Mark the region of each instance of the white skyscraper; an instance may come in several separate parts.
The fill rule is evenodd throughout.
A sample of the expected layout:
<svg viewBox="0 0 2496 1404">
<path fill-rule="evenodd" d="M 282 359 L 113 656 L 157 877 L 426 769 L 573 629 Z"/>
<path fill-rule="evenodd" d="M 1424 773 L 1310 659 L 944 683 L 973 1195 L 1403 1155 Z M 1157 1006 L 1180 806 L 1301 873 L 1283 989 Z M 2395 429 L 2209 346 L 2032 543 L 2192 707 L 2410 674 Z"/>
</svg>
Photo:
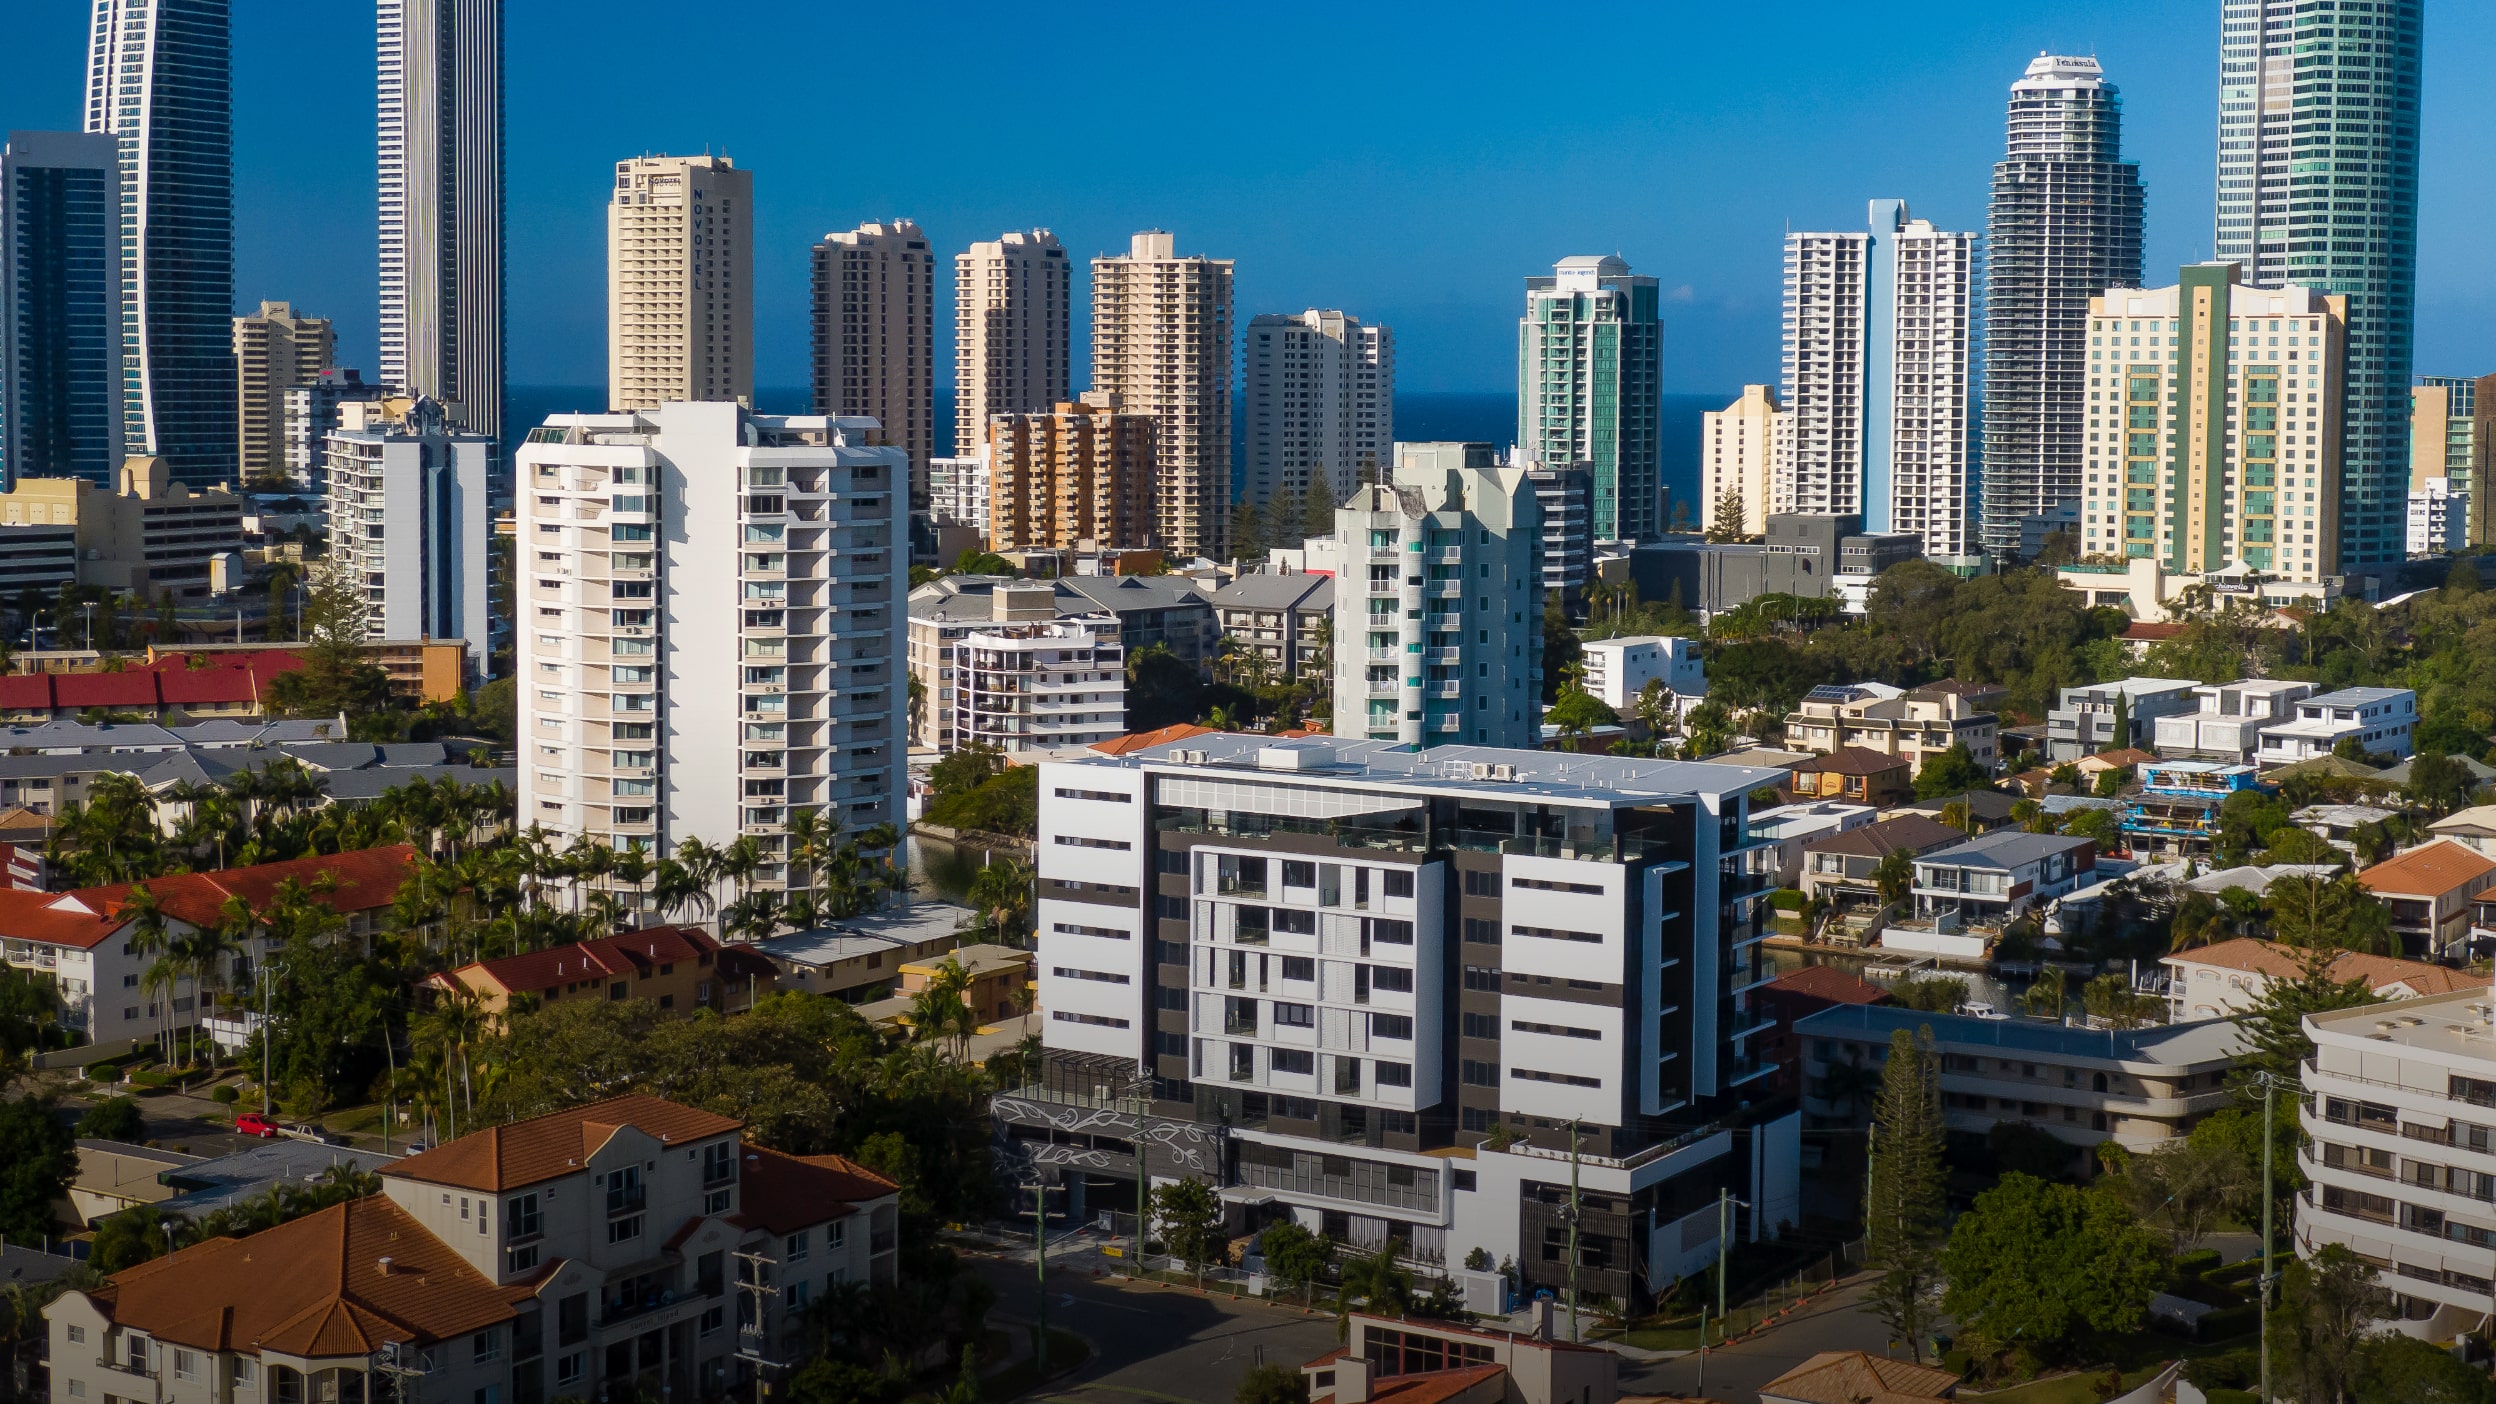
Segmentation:
<svg viewBox="0 0 2496 1404">
<path fill-rule="evenodd" d="M 1246 499 L 1263 507 L 1278 496 L 1297 505 L 1313 479 L 1324 482 L 1334 502 L 1342 502 L 1368 473 L 1393 461 L 1394 344 L 1391 328 L 1366 324 L 1339 311 L 1311 309 L 1295 315 L 1266 314 L 1253 318 L 1247 330 L 1245 351 Z"/>
<path fill-rule="evenodd" d="M 727 157 L 642 157 L 618 162 L 608 215 L 610 406 L 620 409 L 653 409 L 676 400 L 752 402 L 752 172 L 735 168 Z"/>
<path fill-rule="evenodd" d="M 1780 466 L 1782 487 L 1774 496 L 1797 512 L 1862 514 L 1865 531 L 1918 533 L 1929 557 L 1965 557 L 1976 553 L 1979 474 L 1982 261 L 1978 235 L 1937 230 L 1927 221 L 1909 219 L 1904 201 L 1875 200 L 1868 233 L 1789 233 L 1785 253 L 1783 403 L 1794 424 L 1792 453 Z"/>
<path fill-rule="evenodd" d="M 380 373 L 383 385 L 439 401 L 457 423 L 479 434 L 500 435 L 504 391 L 504 337 L 502 0 L 377 0 Z"/>
<path fill-rule="evenodd" d="M 1069 321 L 1071 270 L 1065 250 L 1049 230 L 1009 231 L 996 240 L 977 242 L 955 257 L 956 340 L 954 457 L 970 458 L 986 443 L 988 419 L 995 414 L 1039 413 L 1071 398 Z"/>
<path fill-rule="evenodd" d="M 364 588 L 373 640 L 464 639 L 474 671 L 483 676 L 490 653 L 488 466 L 497 452 L 494 438 L 452 426 L 445 407 L 429 400 L 391 400 L 338 405 L 339 424 L 325 442 L 332 557 L 349 565 Z"/>
<path fill-rule="evenodd" d="M 652 411 L 551 417 L 516 454 L 521 811 L 550 832 L 663 852 L 692 837 L 720 846 L 750 836 L 766 851 L 758 886 L 802 888 L 811 876 L 787 866 L 790 816 L 810 809 L 845 831 L 901 820 L 907 687 L 899 666 L 907 567 L 906 454 L 867 443 L 881 432 L 872 420 L 756 415 L 731 402 L 672 402 Z"/>
</svg>

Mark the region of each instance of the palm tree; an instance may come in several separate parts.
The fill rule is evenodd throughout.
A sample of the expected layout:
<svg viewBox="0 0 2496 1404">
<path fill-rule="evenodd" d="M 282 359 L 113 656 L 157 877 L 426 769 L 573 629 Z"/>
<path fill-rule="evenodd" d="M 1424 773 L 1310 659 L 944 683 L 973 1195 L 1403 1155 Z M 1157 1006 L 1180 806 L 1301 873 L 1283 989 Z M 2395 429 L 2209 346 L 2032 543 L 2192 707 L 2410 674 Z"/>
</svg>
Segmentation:
<svg viewBox="0 0 2496 1404">
<path fill-rule="evenodd" d="M 912 1041 L 922 1043 L 938 1039 L 951 1040 L 956 1061 L 966 1052 L 969 1039 L 977 1033 L 983 1021 L 964 997 L 972 978 L 956 957 L 948 955 L 938 967 L 935 976 L 912 996 L 909 1017 Z"/>
<path fill-rule="evenodd" d="M 981 914 L 982 923 L 988 927 L 992 938 L 1002 944 L 1016 946 L 1025 945 L 1031 933 L 1031 919 L 1036 872 L 1030 861 L 1016 855 L 1000 859 L 994 858 L 976 874 L 966 893 L 966 901 Z"/>
<path fill-rule="evenodd" d="M 482 1000 L 475 992 L 454 982 L 437 993 L 432 1008 L 415 1020 L 410 1035 L 418 1047 L 434 1049 L 440 1053 L 444 1093 L 442 1105 L 451 1113 L 445 1139 L 457 1137 L 457 1110 L 474 1111 L 474 1090 L 470 1072 L 470 1053 L 484 1038 L 487 1023 Z M 451 1077 L 456 1071 L 461 1095 L 456 1106 L 451 1093 Z"/>
<path fill-rule="evenodd" d="M 1349 1317 L 1356 1301 L 1366 1315 L 1403 1317 L 1413 1305 L 1413 1274 L 1399 1264 L 1402 1241 L 1391 1239 L 1374 1254 L 1354 1256 L 1345 1260 L 1340 1273 L 1338 1300 L 1338 1338 L 1348 1338 Z"/>
</svg>

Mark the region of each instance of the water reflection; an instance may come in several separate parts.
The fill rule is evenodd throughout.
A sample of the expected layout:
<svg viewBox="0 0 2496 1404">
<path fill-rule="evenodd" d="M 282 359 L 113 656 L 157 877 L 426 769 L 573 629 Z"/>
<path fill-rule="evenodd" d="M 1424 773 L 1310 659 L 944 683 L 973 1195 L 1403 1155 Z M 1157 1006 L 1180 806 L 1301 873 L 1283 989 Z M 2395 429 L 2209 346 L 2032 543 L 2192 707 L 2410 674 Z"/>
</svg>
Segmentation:
<svg viewBox="0 0 2496 1404">
<path fill-rule="evenodd" d="M 1866 968 L 1875 964 L 1903 965 L 1904 957 L 1815 946 L 1804 948 L 1767 946 L 1769 968 L 1781 975 L 1808 965 L 1826 965 L 1858 978 L 1866 978 Z M 1997 1011 L 2012 1015 L 2018 1012 L 2018 999 L 2028 983 L 2009 984 L 1988 973 L 1950 966 L 1936 970 L 1927 961 L 1913 972 L 1918 977 L 1941 975 L 1966 981 L 1968 988 L 1967 1000 L 1972 1004 L 1989 1004 Z M 1872 981 L 1884 989 L 1892 982 Z M 2079 981 L 2070 986 L 2076 996 Z"/>
<path fill-rule="evenodd" d="M 1001 859 L 1020 855 L 1009 850 L 955 844 L 911 834 L 904 842 L 904 860 L 907 866 L 908 887 L 914 899 L 963 903 L 975 875 L 994 856 Z"/>
</svg>

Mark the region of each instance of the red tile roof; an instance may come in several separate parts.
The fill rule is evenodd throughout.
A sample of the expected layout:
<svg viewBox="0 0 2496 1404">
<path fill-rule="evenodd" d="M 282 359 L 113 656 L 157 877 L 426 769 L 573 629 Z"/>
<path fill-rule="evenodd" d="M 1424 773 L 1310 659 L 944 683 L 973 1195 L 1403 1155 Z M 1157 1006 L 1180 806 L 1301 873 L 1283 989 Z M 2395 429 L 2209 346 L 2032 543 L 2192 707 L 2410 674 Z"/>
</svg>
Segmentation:
<svg viewBox="0 0 2496 1404">
<path fill-rule="evenodd" d="M 1890 998 L 1889 992 L 1829 966 L 1802 966 L 1779 977 L 1766 986 L 1762 993 L 1796 995 L 1837 1004 L 1865 1005 L 1883 1002 Z"/>
<path fill-rule="evenodd" d="M 227 899 L 240 896 L 255 912 L 273 906 L 279 887 L 291 880 L 311 890 L 324 874 L 333 880 L 327 890 L 315 893 L 318 900 L 343 915 L 388 907 L 414 867 L 415 849 L 402 844 L 244 867 L 150 879 L 144 883 L 165 913 L 200 926 L 220 920 Z M 118 884 L 72 892 L 99 912 L 115 912 L 125 903 L 134 884 Z"/>
<path fill-rule="evenodd" d="M 1093 744 L 1092 749 L 1113 756 L 1122 756 L 1153 747 L 1208 734 L 1215 734 L 1218 729 L 1187 723 L 1178 723 L 1146 732 L 1134 733 Z"/>
<path fill-rule="evenodd" d="M 1815 756 L 1792 767 L 1796 773 L 1828 773 L 1875 775 L 1909 768 L 1909 761 L 1902 756 L 1892 756 L 1861 747 L 1847 746 L 1827 755 Z"/>
<path fill-rule="evenodd" d="M 1864 1404 L 1868 1402 L 1951 1399 L 1961 1381 L 1955 1372 L 1871 1355 L 1862 1351 L 1830 1351 L 1816 1354 L 1786 1373 L 1759 1387 L 1761 1398 L 1801 1401 L 1805 1404 Z"/>
<path fill-rule="evenodd" d="M 212 661 L 210 666 L 190 667 L 188 654 L 168 653 L 150 664 L 129 666 L 117 672 L 41 673 L 0 677 L 0 711 L 75 711 L 90 708 L 147 710 L 163 706 L 251 703 L 265 700 L 275 677 L 304 667 L 303 658 L 289 650 L 195 655 Z"/>
<path fill-rule="evenodd" d="M 389 1168 L 391 1175 L 493 1194 L 573 1174 L 618 1131 L 628 1126 L 662 1141 L 681 1143 L 739 1130 L 741 1122 L 652 1096 L 635 1093 L 473 1133 L 399 1161 Z"/>
<path fill-rule="evenodd" d="M 838 1155 L 795 1157 L 754 1145 L 746 1145 L 740 1191 L 739 1223 L 784 1235 L 812 1225 L 846 1217 L 864 1203 L 897 1193 L 897 1184 Z"/>
<path fill-rule="evenodd" d="M 2333 956 L 2326 967 L 2326 977 L 2339 984 L 2362 979 L 2369 990 L 2380 992 L 2398 985 L 2421 997 L 2487 987 L 2487 980 L 2470 972 L 2396 957 L 2343 951 Z M 2169 964 L 2197 964 L 2261 974 L 2272 979 L 2296 980 L 2302 976 L 2310 952 L 2249 937 L 2239 937 L 2202 947 L 2185 949 L 2162 959 Z"/>
<path fill-rule="evenodd" d="M 1497 1363 L 1388 1377 L 1371 1382 L 1367 1396 L 1371 1404 L 1445 1404 L 1487 1384 L 1504 1380 L 1508 1368 Z M 1312 1394 L 1310 1404 L 1333 1401 L 1337 1396 L 1333 1390 Z M 1485 1397 L 1496 1399 L 1502 1393 L 1495 1390 Z"/>
<path fill-rule="evenodd" d="M 583 979 L 643 972 L 664 964 L 700 960 L 720 954 L 721 943 L 694 926 L 673 926 L 646 929 L 475 963 L 449 973 L 472 984 L 480 975 L 506 993 L 543 993 Z"/>
<path fill-rule="evenodd" d="M 2496 864 L 2467 846 L 2450 840 L 2439 840 L 2380 862 L 2357 875 L 2359 885 L 2378 894 L 2409 896 L 2437 896 L 2471 888 L 2496 871 Z"/>
<path fill-rule="evenodd" d="M 92 1295 L 114 1321 L 170 1342 L 207 1351 L 273 1352 L 306 1357 L 365 1356 L 391 1341 L 425 1344 L 453 1340 L 516 1316 L 509 1298 L 393 1202 L 378 1195 L 334 1206 L 246 1237 L 212 1239 L 117 1274 Z"/>
</svg>

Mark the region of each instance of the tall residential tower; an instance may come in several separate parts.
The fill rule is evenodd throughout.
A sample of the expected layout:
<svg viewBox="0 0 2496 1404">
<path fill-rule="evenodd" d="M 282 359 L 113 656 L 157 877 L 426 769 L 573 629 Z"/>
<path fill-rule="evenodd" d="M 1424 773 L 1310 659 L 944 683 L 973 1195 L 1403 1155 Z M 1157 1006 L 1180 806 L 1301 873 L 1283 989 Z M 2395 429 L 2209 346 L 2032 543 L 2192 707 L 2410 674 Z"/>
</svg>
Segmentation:
<svg viewBox="0 0 2496 1404">
<path fill-rule="evenodd" d="M 1229 523 L 1232 368 L 1233 262 L 1201 256 L 1177 256 L 1170 232 L 1147 231 L 1134 234 L 1128 255 L 1096 257 L 1093 262 L 1092 390 L 1117 394 L 1125 410 L 1153 417 L 1157 472 L 1155 508 L 1161 545 L 1184 556 L 1224 554 Z"/>
<path fill-rule="evenodd" d="M 505 380 L 502 0 L 377 0 L 380 373 L 382 384 L 439 402 L 457 424 L 476 434 L 500 435 Z"/>
<path fill-rule="evenodd" d="M 122 458 L 119 193 L 117 145 L 108 134 L 12 131 L 0 156 L 0 491 L 23 477 L 79 477 L 101 486 L 112 483 Z"/>
<path fill-rule="evenodd" d="M 286 403 L 291 388 L 314 383 L 333 367 L 334 333 L 330 319 L 296 315 L 290 303 L 262 301 L 256 313 L 232 318 L 232 347 L 237 366 L 238 436 L 237 450 L 241 477 L 247 481 L 286 477 Z"/>
<path fill-rule="evenodd" d="M 233 273 L 230 0 L 95 0 L 89 40 L 84 129 L 114 135 L 120 148 L 120 253 L 123 440 L 127 453 L 162 456 L 175 480 L 199 485 L 233 478 L 236 437 L 235 374 L 231 343 Z"/>
<path fill-rule="evenodd" d="M 751 313 L 752 176 L 725 157 L 650 156 L 618 161 L 608 220 L 610 261 L 609 318 L 611 407 L 624 410 L 653 409 L 669 401 L 738 401 L 751 405 L 753 390 Z"/>
<path fill-rule="evenodd" d="M 2342 569 L 2354 571 L 2397 561 L 2403 555 L 2408 469 L 2407 440 L 2415 283 L 2417 176 L 2423 0 L 2382 0 L 2366 5 L 2317 5 L 2308 0 L 2221 0 L 2222 48 L 2215 257 L 2243 265 L 2249 285 L 2266 288 L 2297 286 L 2348 299 L 2347 411 L 2341 427 L 2339 549 Z"/>
<path fill-rule="evenodd" d="M 996 240 L 977 242 L 955 257 L 955 418 L 952 455 L 973 458 L 986 441 L 990 415 L 1042 412 L 1070 398 L 1070 264 L 1064 249 L 1049 230 L 1009 231 Z"/>
<path fill-rule="evenodd" d="M 2040 55 L 2010 89 L 2007 156 L 1994 169 L 1987 233 L 1985 374 L 1983 407 L 1982 548 L 1997 558 L 2017 553 L 2023 519 L 2052 511 L 2082 496 L 2087 328 L 2090 299 L 2110 288 L 2137 286 L 2141 279 L 2145 194 L 2136 163 L 2120 159 L 2120 103 L 2095 58 Z"/>
<path fill-rule="evenodd" d="M 1554 467 L 1585 465 L 1592 481 L 1592 534 L 1600 540 L 1653 537 L 1663 529 L 1660 432 L 1661 336 L 1657 279 L 1631 275 L 1629 264 L 1615 256 L 1576 256 L 1560 260 L 1552 275 L 1528 277 L 1525 313 L 1519 324 L 1518 453 L 1524 460 Z"/>
<path fill-rule="evenodd" d="M 1246 500 L 1264 506 L 1279 497 L 1295 505 L 1304 498 L 1312 481 L 1321 482 L 1332 502 L 1341 503 L 1357 484 L 1392 462 L 1393 453 L 1394 342 L 1391 328 L 1365 324 L 1339 311 L 1311 309 L 1295 315 L 1262 314 L 1251 320 L 1245 338 Z"/>
<path fill-rule="evenodd" d="M 920 517 L 928 512 L 928 470 L 933 451 L 933 260 L 926 234 L 912 220 L 863 223 L 854 230 L 829 233 L 812 249 L 812 401 L 818 415 L 874 418 L 883 426 L 886 441 L 910 455 L 910 510 Z"/>
</svg>

